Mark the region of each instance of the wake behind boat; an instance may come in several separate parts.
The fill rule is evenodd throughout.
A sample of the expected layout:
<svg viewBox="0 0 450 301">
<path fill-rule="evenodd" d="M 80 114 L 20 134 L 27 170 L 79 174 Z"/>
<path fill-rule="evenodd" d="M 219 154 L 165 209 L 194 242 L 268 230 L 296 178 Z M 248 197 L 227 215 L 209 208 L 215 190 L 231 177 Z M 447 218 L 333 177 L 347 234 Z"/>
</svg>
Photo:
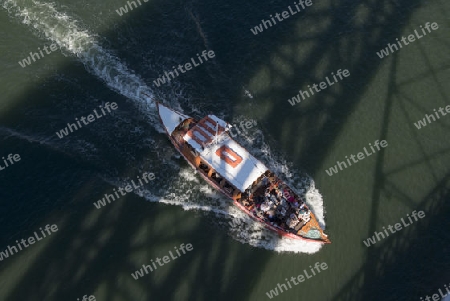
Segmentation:
<svg viewBox="0 0 450 301">
<path fill-rule="evenodd" d="M 232 126 L 214 115 L 209 115 L 198 121 L 191 117 L 175 111 L 157 102 L 159 117 L 170 139 L 176 148 L 194 169 L 212 186 L 233 200 L 234 204 L 254 219 L 264 224 L 265 227 L 278 233 L 279 235 L 295 239 L 302 239 L 319 242 L 330 243 L 329 239 L 320 227 L 315 216 L 308 207 L 304 200 L 294 193 L 292 189 L 245 149 L 230 137 L 228 131 Z"/>
</svg>

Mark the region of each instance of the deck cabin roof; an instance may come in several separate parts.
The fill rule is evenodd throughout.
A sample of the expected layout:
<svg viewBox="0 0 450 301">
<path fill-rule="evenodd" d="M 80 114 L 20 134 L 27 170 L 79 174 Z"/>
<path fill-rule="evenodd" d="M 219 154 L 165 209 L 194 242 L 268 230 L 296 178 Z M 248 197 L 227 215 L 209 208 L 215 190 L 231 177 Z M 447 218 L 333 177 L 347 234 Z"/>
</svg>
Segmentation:
<svg viewBox="0 0 450 301">
<path fill-rule="evenodd" d="M 184 140 L 198 152 L 201 158 L 232 185 L 239 190 L 243 192 L 255 181 L 269 169 L 266 166 L 253 156 L 229 136 L 226 130 L 229 125 L 224 121 L 213 115 L 208 115 L 187 132 L 184 136 Z"/>
</svg>

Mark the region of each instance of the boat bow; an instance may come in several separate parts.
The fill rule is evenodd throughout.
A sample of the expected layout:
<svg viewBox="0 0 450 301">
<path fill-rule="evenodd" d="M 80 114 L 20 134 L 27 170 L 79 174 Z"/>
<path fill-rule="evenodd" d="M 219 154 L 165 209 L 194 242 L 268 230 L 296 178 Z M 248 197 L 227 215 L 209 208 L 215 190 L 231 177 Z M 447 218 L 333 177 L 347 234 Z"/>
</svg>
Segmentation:
<svg viewBox="0 0 450 301">
<path fill-rule="evenodd" d="M 159 114 L 160 117 L 164 127 L 168 134 L 169 134 L 170 136 L 177 126 L 185 120 L 191 118 L 190 116 L 182 114 L 171 109 L 158 102 L 157 101 L 157 106 Z"/>
</svg>

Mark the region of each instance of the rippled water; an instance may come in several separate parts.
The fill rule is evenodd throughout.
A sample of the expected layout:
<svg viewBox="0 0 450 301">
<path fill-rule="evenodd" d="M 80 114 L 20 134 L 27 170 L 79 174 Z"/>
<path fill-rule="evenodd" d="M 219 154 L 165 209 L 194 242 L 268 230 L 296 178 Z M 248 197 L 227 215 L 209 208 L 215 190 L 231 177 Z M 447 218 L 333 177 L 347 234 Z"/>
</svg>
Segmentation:
<svg viewBox="0 0 450 301">
<path fill-rule="evenodd" d="M 294 16 L 254 36 L 250 30 L 269 15 L 287 8 L 287 3 L 253 3 L 147 2 L 120 16 L 114 11 L 125 4 L 119 1 L 66 3 L 10 0 L 1 2 L 2 57 L 0 118 L 1 156 L 18 152 L 23 159 L 0 174 L 3 230 L 0 250 L 48 223 L 58 223 L 59 234 L 0 263 L 1 300 L 61 300 L 93 295 L 99 300 L 264 300 L 268 291 L 317 262 L 327 262 L 329 270 L 280 295 L 277 300 L 363 300 L 413 300 L 442 288 L 449 265 L 445 216 L 448 208 L 449 120 L 443 119 L 418 131 L 412 124 L 434 109 L 448 104 L 448 55 L 447 19 L 450 6 L 436 2 L 377 3 L 314 3 L 308 12 Z M 212 113 L 234 124 L 253 117 L 259 124 L 237 138 L 249 151 L 298 190 L 304 182 L 311 183 L 306 198 L 333 243 L 329 245 L 280 238 L 240 212 L 227 199 L 212 189 L 180 158 L 163 133 L 153 101 L 159 100 L 196 118 Z M 424 210 L 428 217 L 421 225 L 409 228 L 374 247 L 366 248 L 361 241 L 414 210 Z M 374 53 L 425 22 L 438 22 L 441 29 L 381 61 Z M 129 274 L 181 243 L 192 243 L 195 251 L 136 282 Z M 293 107 L 286 100 L 339 68 L 350 70 L 350 77 Z M 377 139 L 385 139 L 390 143 L 386 150 L 330 177 L 324 171 Z M 155 181 L 99 210 L 92 203 L 146 171 L 155 173 Z M 119 110 L 60 139 L 54 133 L 106 102 L 117 102 Z M 157 88 L 152 80 L 189 60 L 206 48 L 214 51 L 217 57 Z M 58 49 L 23 68 L 16 62 L 54 42 Z"/>
</svg>

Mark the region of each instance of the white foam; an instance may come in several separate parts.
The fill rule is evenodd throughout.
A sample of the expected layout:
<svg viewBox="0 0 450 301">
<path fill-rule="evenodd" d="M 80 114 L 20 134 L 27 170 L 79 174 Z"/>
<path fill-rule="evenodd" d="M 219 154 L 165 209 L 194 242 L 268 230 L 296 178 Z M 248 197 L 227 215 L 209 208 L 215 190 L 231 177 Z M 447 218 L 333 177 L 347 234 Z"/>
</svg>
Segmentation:
<svg viewBox="0 0 450 301">
<path fill-rule="evenodd" d="M 107 86 L 130 99 L 134 100 L 136 105 L 152 113 L 149 116 L 155 124 L 159 125 L 156 113 L 153 94 L 150 88 L 146 86 L 145 82 L 109 51 L 101 47 L 97 40 L 96 36 L 81 28 L 76 20 L 74 20 L 65 14 L 57 11 L 54 3 L 43 3 L 33 0 L 33 4 L 30 8 L 29 2 L 21 0 L 7 0 L 3 2 L 2 7 L 6 9 L 10 15 L 22 20 L 23 24 L 32 26 L 39 36 L 42 36 L 56 43 L 63 51 L 75 56 L 84 64 L 89 71 L 103 80 Z"/>
<path fill-rule="evenodd" d="M 232 204 L 232 201 L 218 193 L 203 181 L 199 181 L 198 177 L 195 176 L 191 167 L 181 169 L 178 176 L 179 182 L 175 182 L 171 187 L 172 192 L 166 194 L 163 198 L 154 196 L 150 191 L 146 191 L 140 195 L 145 197 L 151 201 L 180 206 L 185 210 L 192 210 L 203 211 L 214 214 L 216 223 L 223 228 L 227 229 L 230 236 L 241 243 L 278 252 L 291 252 L 312 254 L 320 250 L 323 245 L 322 243 L 281 237 L 250 217 Z M 313 186 L 306 194 L 314 196 L 313 202 L 309 204 L 312 210 L 319 213 L 323 212 L 320 195 Z"/>
<path fill-rule="evenodd" d="M 296 170 L 291 170 L 292 163 L 289 163 L 280 156 L 275 156 L 268 145 L 264 141 L 264 137 L 257 125 L 246 132 L 236 136 L 236 140 L 258 158 L 276 174 L 288 184 L 297 194 L 306 199 L 306 202 L 316 217 L 322 229 L 325 229 L 324 211 L 323 200 L 322 196 L 316 188 L 313 179 L 305 174 L 301 174 Z M 281 238 L 275 233 L 265 228 L 261 225 L 236 208 L 236 212 L 229 214 L 239 221 L 243 221 L 243 223 L 233 223 L 229 224 L 231 227 L 230 231 L 235 238 L 240 241 L 251 245 L 281 252 L 314 253 L 320 250 L 324 243 L 286 238 Z M 262 229 L 255 233 L 253 223 L 259 224 Z M 238 116 L 233 122 L 233 124 L 246 119 L 242 116 Z M 264 235 L 260 234 L 264 231 Z"/>
<path fill-rule="evenodd" d="M 22 23 L 33 27 L 37 34 L 55 42 L 65 52 L 78 58 L 86 67 L 89 71 L 103 80 L 107 86 L 132 100 L 142 110 L 146 111 L 150 121 L 158 131 L 164 132 L 157 116 L 153 99 L 154 94 L 144 81 L 109 51 L 101 47 L 95 36 L 79 26 L 77 22 L 65 14 L 57 11 L 53 3 L 43 3 L 33 0 L 33 5 L 29 8 L 29 2 L 22 0 L 5 0 L 2 4 L 9 14 L 22 20 Z M 217 222 L 228 227 L 231 237 L 243 243 L 279 252 L 289 252 L 314 253 L 318 251 L 323 244 L 314 242 L 281 238 L 275 233 L 267 229 L 234 206 L 230 200 L 219 194 L 204 182 L 200 182 L 190 167 L 181 170 L 176 182 L 170 185 L 169 192 L 162 198 L 145 189 L 139 189 L 134 192 L 150 201 L 179 206 L 186 210 L 196 210 L 215 214 Z M 255 141 L 264 141 L 261 131 L 257 131 L 245 136 L 244 147 L 257 157 L 262 159 L 268 167 L 284 179 L 294 189 L 298 183 L 308 184 L 308 190 L 305 196 L 307 201 L 322 227 L 325 226 L 323 214 L 323 202 L 320 193 L 314 188 L 314 184 L 310 178 L 306 178 L 290 170 L 287 163 L 280 158 L 274 158 L 267 144 L 256 145 Z M 128 182 L 128 179 L 104 179 L 110 183 L 119 187 Z M 232 218 L 241 222 L 228 224 Z M 297 187 L 297 194 L 301 188 Z M 177 107 L 176 103 L 171 106 Z"/>
</svg>

